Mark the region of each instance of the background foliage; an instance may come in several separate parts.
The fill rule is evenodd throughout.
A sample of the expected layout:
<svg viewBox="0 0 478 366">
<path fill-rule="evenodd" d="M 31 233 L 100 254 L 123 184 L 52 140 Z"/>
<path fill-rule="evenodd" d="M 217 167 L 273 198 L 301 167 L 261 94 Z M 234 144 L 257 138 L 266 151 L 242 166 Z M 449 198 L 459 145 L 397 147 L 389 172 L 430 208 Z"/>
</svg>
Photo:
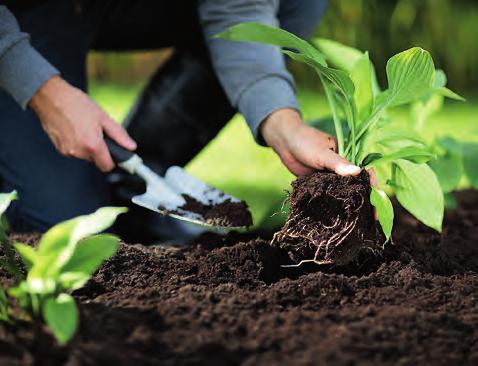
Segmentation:
<svg viewBox="0 0 478 366">
<path fill-rule="evenodd" d="M 438 67 L 445 70 L 449 78 L 449 86 L 457 91 L 474 90 L 478 82 L 478 47 L 476 47 L 476 35 L 478 31 L 478 2 L 474 0 L 330 0 L 328 10 L 316 32 L 317 36 L 328 38 L 365 50 L 369 50 L 371 58 L 376 62 L 378 70 L 383 70 L 383 66 L 390 56 L 410 47 L 418 45 L 430 51 Z M 119 83 L 130 83 L 146 77 L 166 58 L 170 51 L 164 51 L 123 54 L 111 53 L 93 53 L 90 57 L 90 76 L 98 81 L 113 80 Z M 310 78 L 308 68 L 298 64 L 292 67 L 299 84 L 310 86 L 316 78 Z M 383 72 L 378 75 L 381 81 L 385 80 Z"/>
</svg>

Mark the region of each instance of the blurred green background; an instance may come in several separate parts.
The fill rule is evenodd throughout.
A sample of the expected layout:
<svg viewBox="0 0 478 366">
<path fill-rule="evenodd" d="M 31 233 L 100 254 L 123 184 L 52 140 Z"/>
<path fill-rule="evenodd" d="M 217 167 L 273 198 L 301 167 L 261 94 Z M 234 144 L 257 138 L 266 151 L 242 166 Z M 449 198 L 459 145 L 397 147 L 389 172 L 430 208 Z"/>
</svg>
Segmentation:
<svg viewBox="0 0 478 366">
<path fill-rule="evenodd" d="M 384 70 L 387 59 L 396 53 L 413 46 L 420 46 L 430 51 L 438 68 L 444 69 L 448 76 L 449 86 L 469 100 L 465 103 L 447 101 L 443 109 L 437 113 L 428 121 L 425 135 L 430 139 L 438 135 L 450 135 L 462 140 L 478 141 L 478 104 L 476 84 L 478 80 L 478 48 L 475 43 L 478 32 L 478 1 L 471 0 L 331 0 L 328 11 L 316 32 L 316 36 L 330 38 L 364 50 L 369 50 L 378 72 L 379 80 L 384 84 Z M 266 229 L 279 225 L 285 217 L 281 207 L 293 177 L 281 164 L 279 160 L 270 149 L 256 146 L 242 118 L 237 115 L 220 133 L 186 168 L 198 177 L 248 202 L 253 213 L 255 224 Z M 89 58 L 90 93 L 116 120 L 121 121 L 149 76 L 170 55 L 171 49 L 156 52 L 121 54 L 112 53 L 104 54 L 92 53 Z M 297 81 L 301 106 L 306 120 L 311 120 L 329 115 L 329 111 L 316 77 L 309 69 L 293 63 L 290 68 Z M 403 123 L 409 118 L 409 110 L 400 108 L 392 111 L 392 116 L 398 124 Z"/>
</svg>

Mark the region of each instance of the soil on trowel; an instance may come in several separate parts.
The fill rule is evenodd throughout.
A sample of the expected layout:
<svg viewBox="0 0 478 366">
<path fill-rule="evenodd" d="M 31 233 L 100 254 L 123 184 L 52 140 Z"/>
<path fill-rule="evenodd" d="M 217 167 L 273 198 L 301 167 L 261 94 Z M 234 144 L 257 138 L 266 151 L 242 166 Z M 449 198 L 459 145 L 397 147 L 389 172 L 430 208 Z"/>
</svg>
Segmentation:
<svg viewBox="0 0 478 366">
<path fill-rule="evenodd" d="M 200 202 L 188 195 L 182 195 L 186 202 L 180 209 L 198 214 L 205 218 L 205 223 L 213 226 L 230 227 L 248 227 L 252 225 L 252 217 L 250 212 L 246 203 L 242 201 L 238 202 L 234 202 L 229 199 L 227 199 L 223 202 L 219 204 L 214 204 L 206 205 Z"/>
<path fill-rule="evenodd" d="M 368 174 L 363 170 L 358 176 L 343 177 L 331 172 L 317 172 L 307 176 L 299 177 L 292 185 L 292 191 L 289 197 L 290 203 L 290 210 L 285 226 L 274 236 L 273 245 L 286 250 L 293 261 L 297 263 L 313 261 L 318 264 L 346 265 L 358 257 L 361 251 L 375 251 L 382 248 L 385 240 L 379 226 L 374 217 L 373 208 L 369 200 L 371 189 Z"/>
</svg>

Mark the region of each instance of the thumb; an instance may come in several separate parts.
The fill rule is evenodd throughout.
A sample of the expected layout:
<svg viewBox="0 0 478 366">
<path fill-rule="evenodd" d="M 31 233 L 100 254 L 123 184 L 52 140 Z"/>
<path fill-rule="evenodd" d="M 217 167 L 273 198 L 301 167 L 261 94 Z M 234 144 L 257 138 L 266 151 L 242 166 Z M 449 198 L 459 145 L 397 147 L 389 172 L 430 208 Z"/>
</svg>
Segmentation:
<svg viewBox="0 0 478 366">
<path fill-rule="evenodd" d="M 320 163 L 322 167 L 327 169 L 333 171 L 339 175 L 344 176 L 354 176 L 360 174 L 361 168 L 351 163 L 345 159 L 341 156 L 329 149 L 325 149 L 321 154 L 320 159 Z"/>
<path fill-rule="evenodd" d="M 124 128 L 120 125 L 109 118 L 107 118 L 102 121 L 102 126 L 105 133 L 112 139 L 120 145 L 129 150 L 135 150 L 137 146 L 136 142 L 132 139 Z"/>
</svg>

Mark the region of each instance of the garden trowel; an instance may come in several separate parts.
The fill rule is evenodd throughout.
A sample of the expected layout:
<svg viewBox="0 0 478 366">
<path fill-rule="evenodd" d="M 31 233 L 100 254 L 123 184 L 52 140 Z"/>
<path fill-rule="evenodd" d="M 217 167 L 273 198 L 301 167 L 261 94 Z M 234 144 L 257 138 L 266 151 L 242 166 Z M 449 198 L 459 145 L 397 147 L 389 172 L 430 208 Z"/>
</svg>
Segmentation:
<svg viewBox="0 0 478 366">
<path fill-rule="evenodd" d="M 206 222 L 206 218 L 200 213 L 191 211 L 183 207 L 186 205 L 185 195 L 206 206 L 215 206 L 229 201 L 233 203 L 240 203 L 238 199 L 227 194 L 206 184 L 200 180 L 192 176 L 179 166 L 171 166 L 162 177 L 144 164 L 140 156 L 120 146 L 109 138 L 104 138 L 113 159 L 118 166 L 129 173 L 134 174 L 143 179 L 146 184 L 146 193 L 132 197 L 132 202 L 147 209 L 182 220 L 205 226 L 226 227 Z M 227 226 L 227 228 L 237 228 L 242 226 Z"/>
</svg>

